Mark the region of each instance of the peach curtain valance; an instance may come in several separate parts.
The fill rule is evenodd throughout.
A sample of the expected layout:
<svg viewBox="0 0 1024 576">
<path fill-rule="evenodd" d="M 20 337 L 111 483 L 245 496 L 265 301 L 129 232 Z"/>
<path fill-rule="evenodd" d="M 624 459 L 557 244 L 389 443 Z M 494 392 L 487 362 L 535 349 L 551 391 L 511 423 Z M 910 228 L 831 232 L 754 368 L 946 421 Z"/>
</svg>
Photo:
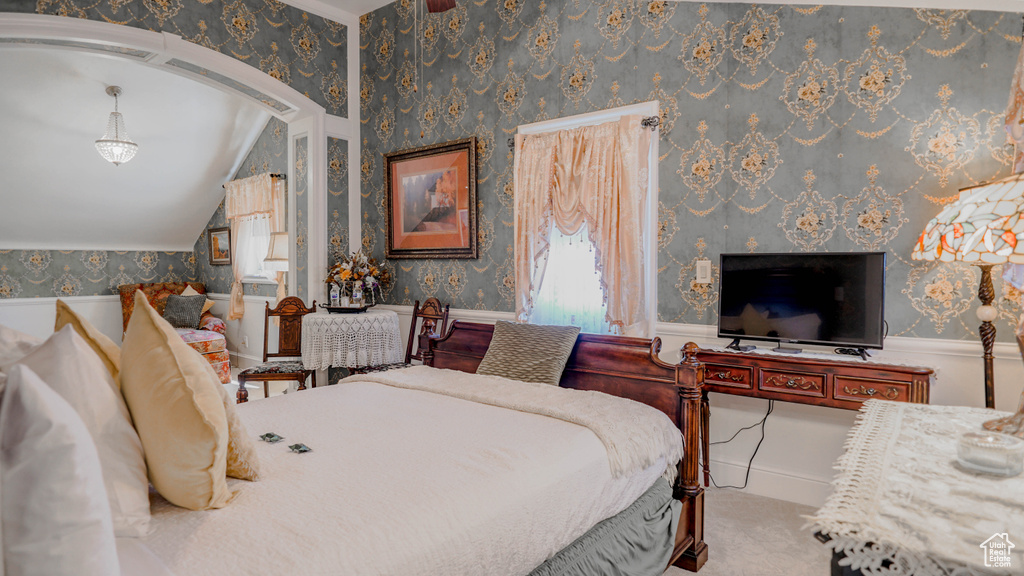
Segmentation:
<svg viewBox="0 0 1024 576">
<path fill-rule="evenodd" d="M 585 223 L 589 240 L 594 248 L 607 312 L 606 320 L 625 334 L 632 333 L 646 320 L 645 267 L 642 224 L 645 207 L 650 136 L 640 125 L 641 116 L 624 116 L 619 120 L 603 124 L 534 135 L 517 135 L 514 168 L 515 212 L 514 222 L 515 246 L 516 307 L 518 320 L 526 321 L 532 312 L 535 296 L 541 284 L 546 266 L 551 233 L 555 225 L 566 236 L 579 232 Z"/>
<path fill-rule="evenodd" d="M 231 232 L 232 271 L 234 278 L 232 282 L 228 320 L 239 319 L 244 316 L 244 305 L 242 280 L 244 275 L 237 253 L 237 248 L 242 240 L 238 235 L 239 225 L 244 219 L 264 217 L 269 219 L 271 233 L 286 231 L 285 183 L 282 179 L 274 178 L 268 172 L 257 175 L 225 183 L 226 195 L 225 202 L 226 216 L 229 221 Z M 279 301 L 286 296 L 285 272 L 278 272 L 276 297 Z"/>
</svg>

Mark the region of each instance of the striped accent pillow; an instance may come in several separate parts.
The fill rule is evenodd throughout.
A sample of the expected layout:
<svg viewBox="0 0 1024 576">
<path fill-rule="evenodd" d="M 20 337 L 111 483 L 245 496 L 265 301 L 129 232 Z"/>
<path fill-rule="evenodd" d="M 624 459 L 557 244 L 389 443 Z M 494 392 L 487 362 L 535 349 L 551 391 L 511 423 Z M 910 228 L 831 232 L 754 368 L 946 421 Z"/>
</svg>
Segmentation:
<svg viewBox="0 0 1024 576">
<path fill-rule="evenodd" d="M 188 296 L 170 295 L 167 299 L 165 308 L 163 312 L 163 318 L 175 328 L 198 329 L 203 309 L 206 299 L 205 295 Z"/>
<path fill-rule="evenodd" d="M 523 324 L 501 321 L 495 323 L 494 332 L 488 349 L 477 370 L 478 374 L 494 375 L 521 381 L 545 383 L 557 386 L 566 363 L 572 351 L 580 331 L 579 327 Z"/>
</svg>

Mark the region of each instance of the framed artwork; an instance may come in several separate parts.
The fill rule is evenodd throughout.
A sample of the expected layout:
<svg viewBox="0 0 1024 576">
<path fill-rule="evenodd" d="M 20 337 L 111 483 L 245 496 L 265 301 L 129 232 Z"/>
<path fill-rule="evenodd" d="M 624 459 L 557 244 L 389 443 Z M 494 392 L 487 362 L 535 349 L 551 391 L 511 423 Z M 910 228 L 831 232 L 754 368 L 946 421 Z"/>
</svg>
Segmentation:
<svg viewBox="0 0 1024 576">
<path fill-rule="evenodd" d="M 477 258 L 477 201 L 475 153 L 476 149 L 476 137 L 384 154 L 384 165 L 387 220 L 386 258 Z"/>
<path fill-rule="evenodd" d="M 231 248 L 230 244 L 231 240 L 230 231 L 229 227 L 216 228 L 208 229 L 209 258 L 211 265 L 231 265 Z"/>
</svg>

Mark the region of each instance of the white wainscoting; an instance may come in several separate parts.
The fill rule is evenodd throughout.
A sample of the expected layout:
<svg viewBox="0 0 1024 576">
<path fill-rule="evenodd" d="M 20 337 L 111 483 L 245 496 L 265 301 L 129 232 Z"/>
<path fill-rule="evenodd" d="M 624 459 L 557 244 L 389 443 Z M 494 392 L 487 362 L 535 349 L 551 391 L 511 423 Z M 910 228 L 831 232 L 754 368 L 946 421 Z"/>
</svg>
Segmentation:
<svg viewBox="0 0 1024 576">
<path fill-rule="evenodd" d="M 229 306 L 229 294 L 209 293 L 208 297 L 214 301 L 213 314 L 225 320 L 227 331 L 226 338 L 233 365 L 248 367 L 262 360 L 264 308 L 267 301 L 273 305 L 275 298 L 248 295 L 244 297 L 246 309 L 244 317 L 239 320 L 226 320 Z M 58 298 L 21 298 L 17 299 L 0 299 L 0 324 L 42 338 L 48 338 L 52 333 L 55 320 L 55 303 Z M 122 317 L 119 295 L 103 295 L 62 298 L 72 309 L 117 343 L 122 343 Z M 276 345 L 277 327 L 270 323 L 270 343 Z"/>
<path fill-rule="evenodd" d="M 53 332 L 55 320 L 57 297 L 49 298 L 28 298 L 0 299 L 0 324 L 40 338 L 48 338 Z M 119 295 L 101 295 L 60 298 L 65 302 L 78 314 L 89 321 L 99 330 L 117 343 L 122 342 L 122 316 Z"/>
<path fill-rule="evenodd" d="M 856 412 L 831 408 L 777 402 L 765 426 L 765 438 L 751 467 L 748 492 L 814 506 L 820 506 L 830 492 L 829 485 L 834 475 L 833 464 L 841 454 L 848 433 L 856 418 Z M 879 361 L 926 366 L 937 370 L 930 396 L 932 404 L 984 406 L 982 346 L 979 341 L 893 337 L 885 340 L 885 348 L 874 357 Z M 726 440 L 740 428 L 759 422 L 767 410 L 768 401 L 711 393 L 711 441 Z M 711 447 L 711 468 L 714 479 L 719 485 L 742 485 L 750 457 L 760 437 L 760 428 L 743 431 L 732 443 Z M 998 343 L 995 348 L 996 408 L 1006 411 L 1015 411 L 1024 383 L 1024 364 L 1016 344 Z M 717 339 L 715 326 L 660 322 L 656 332 L 663 342 L 661 359 L 674 363 L 679 360 L 679 348 L 689 340 L 704 346 L 724 345 L 729 341 Z M 498 319 L 513 320 L 513 313 L 452 309 L 450 319 L 492 323 Z M 408 338 L 411 313 L 410 306 L 381 306 L 399 313 L 403 339 Z M 832 352 L 826 348 L 808 347 L 809 351 Z"/>
</svg>

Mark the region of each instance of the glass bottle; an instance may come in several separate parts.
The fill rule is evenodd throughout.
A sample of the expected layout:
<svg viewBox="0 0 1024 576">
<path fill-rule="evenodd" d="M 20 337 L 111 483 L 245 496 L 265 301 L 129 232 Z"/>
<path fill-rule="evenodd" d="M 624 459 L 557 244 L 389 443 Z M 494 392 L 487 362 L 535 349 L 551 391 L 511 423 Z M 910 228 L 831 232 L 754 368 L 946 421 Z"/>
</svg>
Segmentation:
<svg viewBox="0 0 1024 576">
<path fill-rule="evenodd" d="M 340 289 L 337 283 L 332 283 L 331 286 L 329 296 L 330 305 L 333 307 L 340 306 Z"/>
</svg>

